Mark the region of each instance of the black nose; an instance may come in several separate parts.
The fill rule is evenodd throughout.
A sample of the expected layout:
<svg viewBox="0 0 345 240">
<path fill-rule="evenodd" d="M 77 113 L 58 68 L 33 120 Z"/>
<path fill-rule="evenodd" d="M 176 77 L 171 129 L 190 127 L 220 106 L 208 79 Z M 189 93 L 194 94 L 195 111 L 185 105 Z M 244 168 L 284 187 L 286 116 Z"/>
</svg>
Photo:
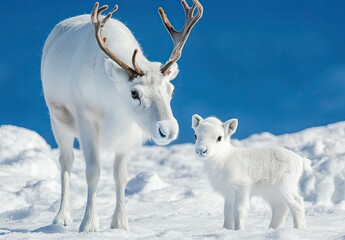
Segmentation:
<svg viewBox="0 0 345 240">
<path fill-rule="evenodd" d="M 197 155 L 202 155 L 207 153 L 208 149 L 207 148 L 203 146 L 199 146 L 198 148 L 197 146 L 195 150 Z"/>
<path fill-rule="evenodd" d="M 162 138 L 166 138 L 168 136 L 162 132 L 160 128 L 159 129 L 159 133 Z"/>
</svg>

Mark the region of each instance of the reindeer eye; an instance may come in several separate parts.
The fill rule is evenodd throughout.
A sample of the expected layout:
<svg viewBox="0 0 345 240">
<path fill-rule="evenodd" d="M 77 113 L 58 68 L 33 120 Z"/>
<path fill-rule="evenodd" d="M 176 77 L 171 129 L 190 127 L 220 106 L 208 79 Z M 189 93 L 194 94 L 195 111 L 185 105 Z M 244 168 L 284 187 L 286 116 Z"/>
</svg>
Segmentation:
<svg viewBox="0 0 345 240">
<path fill-rule="evenodd" d="M 194 135 L 195 139 L 197 139 L 197 135 L 195 133 Z"/>
<path fill-rule="evenodd" d="M 222 138 L 220 135 L 217 139 L 217 142 L 219 142 L 223 139 Z"/>
<path fill-rule="evenodd" d="M 135 99 L 140 100 L 139 95 L 139 93 L 135 90 L 131 90 L 131 95 L 132 99 Z"/>
</svg>

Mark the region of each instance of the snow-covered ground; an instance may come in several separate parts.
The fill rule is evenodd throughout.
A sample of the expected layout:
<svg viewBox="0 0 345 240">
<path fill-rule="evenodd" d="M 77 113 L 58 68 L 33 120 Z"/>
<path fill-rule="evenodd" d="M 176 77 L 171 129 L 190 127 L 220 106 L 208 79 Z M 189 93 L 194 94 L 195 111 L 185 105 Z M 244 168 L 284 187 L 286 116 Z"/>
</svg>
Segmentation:
<svg viewBox="0 0 345 240">
<path fill-rule="evenodd" d="M 278 145 L 287 147 L 312 160 L 313 173 L 304 176 L 301 180 L 301 192 L 306 202 L 306 218 L 308 226 L 307 230 L 297 230 L 292 228 L 292 220 L 289 214 L 284 228 L 277 230 L 267 229 L 270 221 L 270 208 L 260 199 L 252 199 L 250 212 L 246 222 L 246 230 L 238 231 L 229 231 L 222 228 L 223 215 L 222 217 L 223 200 L 211 189 L 203 169 L 202 162 L 194 156 L 194 148 L 193 144 L 175 145 L 167 147 L 144 147 L 133 152 L 133 158 L 129 163 L 128 169 L 129 173 L 126 194 L 130 231 L 109 229 L 111 218 L 115 204 L 115 192 L 112 174 L 112 154 L 104 154 L 101 178 L 98 190 L 98 209 L 101 231 L 87 234 L 77 232 L 82 219 L 86 198 L 85 166 L 81 152 L 75 149 L 76 158 L 71 178 L 71 204 L 73 224 L 66 227 L 50 225 L 59 207 L 60 187 L 58 157 L 58 149 L 53 149 L 36 133 L 26 129 L 12 126 L 0 126 L 0 239 L 154 239 L 323 239 L 345 239 L 345 121 L 327 126 L 314 128 L 295 133 L 277 136 L 266 133 L 254 135 L 244 140 L 234 140 L 233 143 L 238 146 Z"/>
</svg>

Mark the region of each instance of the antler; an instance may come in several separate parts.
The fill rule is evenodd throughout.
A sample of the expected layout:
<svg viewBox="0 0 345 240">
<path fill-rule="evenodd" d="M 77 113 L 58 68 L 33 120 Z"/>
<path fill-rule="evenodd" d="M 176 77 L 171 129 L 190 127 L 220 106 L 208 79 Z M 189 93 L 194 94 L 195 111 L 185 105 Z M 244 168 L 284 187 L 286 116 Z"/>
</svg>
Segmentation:
<svg viewBox="0 0 345 240">
<path fill-rule="evenodd" d="M 181 31 L 177 32 L 171 24 L 164 11 L 160 6 L 159 13 L 163 22 L 173 41 L 174 47 L 172 52 L 167 62 L 161 69 L 162 75 L 167 75 L 171 66 L 174 62 L 178 61 L 181 56 L 184 45 L 193 27 L 202 16 L 203 12 L 203 7 L 198 0 L 193 0 L 194 3 L 192 7 L 190 7 L 185 0 L 182 0 L 182 4 L 185 12 L 185 22 L 184 26 Z M 198 11 L 196 15 L 192 15 L 197 7 Z"/>
<path fill-rule="evenodd" d="M 108 9 L 108 8 L 107 4 L 99 8 L 99 4 L 100 3 L 96 2 L 91 14 L 91 20 L 94 25 L 95 30 L 95 34 L 97 42 L 102 51 L 114 61 L 127 72 L 131 80 L 137 76 L 142 76 L 145 74 L 144 73 L 137 64 L 136 61 L 136 55 L 139 49 L 135 49 L 133 54 L 132 57 L 132 62 L 134 69 L 130 67 L 110 50 L 107 48 L 106 43 L 106 38 L 102 36 L 102 29 L 106 23 L 112 16 L 113 13 L 118 10 L 118 5 L 115 5 L 115 6 L 101 21 L 100 17 L 103 12 Z"/>
</svg>

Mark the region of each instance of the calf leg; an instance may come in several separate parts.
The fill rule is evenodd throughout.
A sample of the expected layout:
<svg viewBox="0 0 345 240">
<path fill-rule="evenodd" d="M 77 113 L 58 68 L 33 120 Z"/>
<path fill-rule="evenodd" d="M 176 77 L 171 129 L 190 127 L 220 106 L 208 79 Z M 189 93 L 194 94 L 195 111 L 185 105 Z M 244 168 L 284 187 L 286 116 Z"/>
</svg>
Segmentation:
<svg viewBox="0 0 345 240">
<path fill-rule="evenodd" d="M 112 220 L 111 227 L 112 228 L 118 228 L 122 229 L 129 230 L 129 228 L 127 216 L 125 206 L 125 190 L 127 174 L 127 165 L 128 159 L 127 155 L 120 154 L 115 157 L 114 168 L 114 177 L 116 189 L 116 205 Z"/>
<path fill-rule="evenodd" d="M 297 223 L 293 225 L 296 227 L 297 225 L 297 228 L 306 228 L 305 215 L 304 201 L 302 197 L 297 192 L 293 192 L 293 197 L 299 206 L 298 211 L 295 217 L 299 219 L 295 221 Z"/>
<path fill-rule="evenodd" d="M 247 214 L 248 209 L 249 205 L 249 200 L 250 194 L 248 189 L 245 188 L 243 189 L 236 191 L 236 196 L 234 204 L 234 229 L 236 230 L 240 230 L 244 229 L 244 220 Z"/>
<path fill-rule="evenodd" d="M 286 204 L 284 202 L 277 200 L 272 202 L 271 201 L 272 216 L 271 221 L 269 227 L 274 229 L 281 228 L 284 224 L 285 219 L 288 212 L 288 208 Z"/>
<path fill-rule="evenodd" d="M 233 199 L 229 198 L 226 198 L 224 202 L 224 223 L 223 227 L 230 230 L 234 229 L 234 203 Z"/>
<path fill-rule="evenodd" d="M 304 229 L 306 227 L 305 222 L 303 200 L 299 195 L 292 192 L 288 192 L 286 191 L 280 190 L 280 193 L 284 202 L 286 203 L 293 217 L 293 223 L 295 228 L 300 228 Z"/>
</svg>

